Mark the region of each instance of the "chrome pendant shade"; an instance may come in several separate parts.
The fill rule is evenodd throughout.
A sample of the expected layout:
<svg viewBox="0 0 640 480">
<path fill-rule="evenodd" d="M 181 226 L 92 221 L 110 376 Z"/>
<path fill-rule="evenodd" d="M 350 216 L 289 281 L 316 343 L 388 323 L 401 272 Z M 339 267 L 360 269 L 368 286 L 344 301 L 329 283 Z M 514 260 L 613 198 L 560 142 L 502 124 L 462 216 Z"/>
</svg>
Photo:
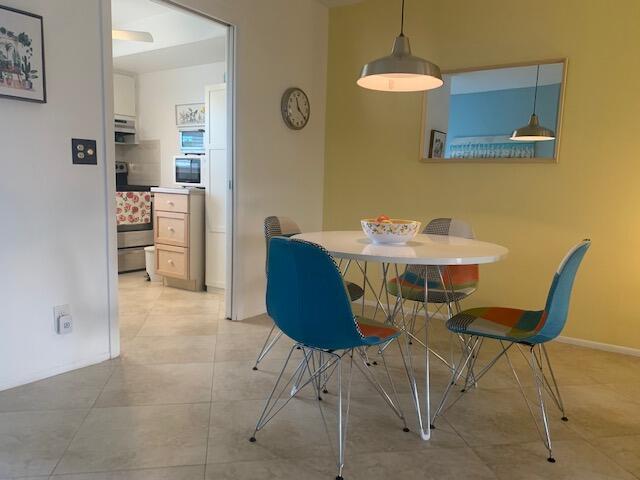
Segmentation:
<svg viewBox="0 0 640 480">
<path fill-rule="evenodd" d="M 514 130 L 510 139 L 514 141 L 533 142 L 555 140 L 555 135 L 554 131 L 539 124 L 538 118 L 535 112 L 536 108 L 540 65 L 537 65 L 537 71 L 534 98 L 533 112 L 527 125 Z"/>
<path fill-rule="evenodd" d="M 510 140 L 529 142 L 536 141 L 546 141 L 555 139 L 555 135 L 553 131 L 540 125 L 536 114 L 535 113 L 531 115 L 529 123 L 527 125 L 514 130 Z"/>
<path fill-rule="evenodd" d="M 405 92 L 424 91 L 437 88 L 443 85 L 440 69 L 437 65 L 425 59 L 412 55 L 409 40 L 403 33 L 404 15 L 404 0 L 402 4 L 402 19 L 400 35 L 395 40 L 391 54 L 368 63 L 363 66 L 357 84 L 361 87 L 372 90 L 396 92 Z"/>
</svg>

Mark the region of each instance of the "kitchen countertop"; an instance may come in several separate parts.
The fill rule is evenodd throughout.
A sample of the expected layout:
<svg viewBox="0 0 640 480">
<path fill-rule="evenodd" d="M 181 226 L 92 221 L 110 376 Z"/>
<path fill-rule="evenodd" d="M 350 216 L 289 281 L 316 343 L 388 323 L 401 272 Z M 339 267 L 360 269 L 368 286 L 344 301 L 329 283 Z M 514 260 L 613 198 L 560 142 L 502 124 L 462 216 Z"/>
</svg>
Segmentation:
<svg viewBox="0 0 640 480">
<path fill-rule="evenodd" d="M 166 187 L 154 187 L 150 190 L 155 193 L 176 194 L 187 195 L 191 194 L 194 195 L 204 195 L 205 191 L 204 189 L 196 188 L 186 188 L 178 187 L 174 188 Z"/>
</svg>

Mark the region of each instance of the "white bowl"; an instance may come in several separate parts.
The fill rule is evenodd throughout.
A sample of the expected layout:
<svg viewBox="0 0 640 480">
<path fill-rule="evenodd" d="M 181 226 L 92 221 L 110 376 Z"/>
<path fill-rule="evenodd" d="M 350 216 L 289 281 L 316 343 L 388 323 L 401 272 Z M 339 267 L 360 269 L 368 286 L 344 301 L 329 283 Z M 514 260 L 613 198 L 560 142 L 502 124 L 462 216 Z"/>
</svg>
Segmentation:
<svg viewBox="0 0 640 480">
<path fill-rule="evenodd" d="M 374 219 L 362 219 L 361 222 L 362 229 L 367 236 L 373 243 L 380 244 L 404 244 L 413 238 L 419 231 L 421 223 L 417 221 L 398 219 L 392 219 L 388 222 L 379 222 Z"/>
</svg>

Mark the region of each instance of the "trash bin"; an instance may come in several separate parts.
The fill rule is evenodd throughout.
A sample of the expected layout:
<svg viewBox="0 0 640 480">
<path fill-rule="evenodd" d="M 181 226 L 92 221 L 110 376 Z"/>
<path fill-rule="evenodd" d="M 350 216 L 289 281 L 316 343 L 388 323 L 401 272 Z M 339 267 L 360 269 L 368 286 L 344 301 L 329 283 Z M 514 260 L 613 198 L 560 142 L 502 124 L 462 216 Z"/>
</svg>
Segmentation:
<svg viewBox="0 0 640 480">
<path fill-rule="evenodd" d="M 146 270 L 150 280 L 155 282 L 163 280 L 161 279 L 163 278 L 156 273 L 155 258 L 155 246 L 149 246 L 144 248 L 145 254 L 145 260 Z"/>
</svg>

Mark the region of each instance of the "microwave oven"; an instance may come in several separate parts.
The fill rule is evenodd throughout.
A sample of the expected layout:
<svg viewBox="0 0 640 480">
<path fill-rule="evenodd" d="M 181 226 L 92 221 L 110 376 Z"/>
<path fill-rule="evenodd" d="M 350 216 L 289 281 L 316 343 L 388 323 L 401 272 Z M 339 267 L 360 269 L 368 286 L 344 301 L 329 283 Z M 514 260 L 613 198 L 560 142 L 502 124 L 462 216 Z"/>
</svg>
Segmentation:
<svg viewBox="0 0 640 480">
<path fill-rule="evenodd" d="M 192 128 L 193 129 L 181 129 L 179 132 L 179 148 L 182 153 L 205 153 L 205 130 Z"/>
<path fill-rule="evenodd" d="M 180 186 L 195 187 L 205 187 L 205 168 L 207 159 L 205 155 L 184 154 L 174 156 L 173 161 L 173 179 L 175 184 Z"/>
</svg>

